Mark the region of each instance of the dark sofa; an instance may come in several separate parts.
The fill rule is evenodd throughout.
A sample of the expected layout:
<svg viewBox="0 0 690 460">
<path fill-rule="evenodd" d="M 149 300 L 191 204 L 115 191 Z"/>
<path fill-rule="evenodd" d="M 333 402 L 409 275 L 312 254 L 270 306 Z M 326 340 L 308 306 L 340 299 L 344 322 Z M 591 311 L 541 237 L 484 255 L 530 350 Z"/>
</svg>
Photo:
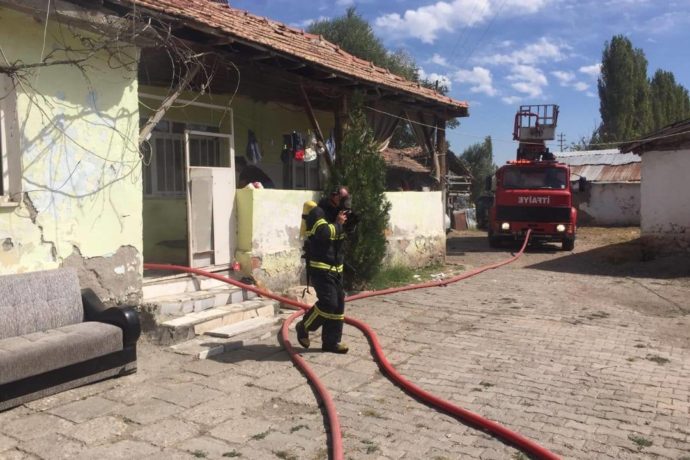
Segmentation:
<svg viewBox="0 0 690 460">
<path fill-rule="evenodd" d="M 0 411 L 52 394 L 111 377 L 136 372 L 136 344 L 141 332 L 138 314 L 132 307 L 106 307 L 91 289 L 81 290 L 75 269 L 60 269 L 12 275 L 0 276 Z"/>
</svg>

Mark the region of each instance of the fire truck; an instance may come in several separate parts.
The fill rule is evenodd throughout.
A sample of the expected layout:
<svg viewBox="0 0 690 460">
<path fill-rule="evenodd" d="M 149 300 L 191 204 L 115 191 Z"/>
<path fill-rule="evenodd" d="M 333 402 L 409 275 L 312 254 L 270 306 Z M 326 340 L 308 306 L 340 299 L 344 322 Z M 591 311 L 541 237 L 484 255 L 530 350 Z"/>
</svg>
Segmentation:
<svg viewBox="0 0 690 460">
<path fill-rule="evenodd" d="M 531 241 L 560 242 L 563 250 L 570 251 L 574 249 L 576 231 L 577 211 L 573 206 L 570 172 L 568 165 L 558 162 L 546 146 L 546 141 L 554 140 L 559 111 L 558 105 L 522 105 L 516 114 L 514 122 L 513 139 L 519 142 L 516 159 L 499 168 L 487 186 L 493 190 L 494 199 L 488 215 L 488 239 L 491 247 L 499 247 L 502 242 L 522 240 L 528 229 L 532 230 Z M 577 185 L 581 190 L 586 183 L 582 177 Z"/>
</svg>

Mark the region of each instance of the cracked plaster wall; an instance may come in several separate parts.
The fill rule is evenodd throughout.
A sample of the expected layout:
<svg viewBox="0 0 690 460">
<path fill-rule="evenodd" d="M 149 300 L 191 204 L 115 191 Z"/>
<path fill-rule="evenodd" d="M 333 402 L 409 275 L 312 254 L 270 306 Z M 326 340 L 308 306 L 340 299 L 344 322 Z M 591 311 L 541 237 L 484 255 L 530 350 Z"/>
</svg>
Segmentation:
<svg viewBox="0 0 690 460">
<path fill-rule="evenodd" d="M 641 230 L 642 236 L 649 240 L 655 240 L 668 246 L 678 246 L 686 250 L 690 249 L 690 182 L 688 178 L 690 171 L 690 149 L 671 151 L 652 151 L 642 154 L 641 209 Z"/>
<path fill-rule="evenodd" d="M 319 192 L 284 190 L 255 190 L 243 189 L 237 191 L 238 229 L 238 242 L 236 258 L 241 264 L 243 272 L 249 274 L 269 288 L 278 291 L 303 282 L 304 267 L 301 257 L 301 240 L 299 236 L 300 218 L 304 201 L 318 199 Z M 412 267 L 420 267 L 436 262 L 443 262 L 445 255 L 445 236 L 441 192 L 389 192 L 385 194 L 392 204 L 391 217 L 387 234 L 389 246 L 384 264 L 399 264 Z"/>
<path fill-rule="evenodd" d="M 639 182 L 591 182 L 586 193 L 574 193 L 574 199 L 575 205 L 578 209 L 578 225 L 625 226 L 638 226 L 640 222 L 640 197 L 641 191 Z"/>
<path fill-rule="evenodd" d="M 92 287 L 107 300 L 119 302 L 138 297 L 141 290 L 142 213 L 140 162 L 136 142 L 138 131 L 138 108 L 136 64 L 130 68 L 110 69 L 106 56 L 98 55 L 88 61 L 86 78 L 75 66 L 66 65 L 45 67 L 28 75 L 28 83 L 16 86 L 21 159 L 21 177 L 23 196 L 17 207 L 0 207 L 0 274 L 34 271 L 68 265 L 80 267 L 80 277 L 85 286 Z M 42 54 L 44 25 L 22 14 L 2 8 L 0 13 L 0 41 L 8 61 L 38 62 Z M 65 44 L 77 46 L 76 39 L 70 35 L 70 30 L 49 21 L 44 49 L 49 51 Z M 137 59 L 138 49 L 123 45 L 122 51 Z M 61 44 L 54 40 L 60 36 Z"/>
</svg>

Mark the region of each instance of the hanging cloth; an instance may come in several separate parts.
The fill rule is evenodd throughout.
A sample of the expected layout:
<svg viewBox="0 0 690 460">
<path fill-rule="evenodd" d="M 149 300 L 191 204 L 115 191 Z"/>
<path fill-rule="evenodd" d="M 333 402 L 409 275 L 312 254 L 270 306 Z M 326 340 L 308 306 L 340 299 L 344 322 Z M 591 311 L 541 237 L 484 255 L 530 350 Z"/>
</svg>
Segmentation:
<svg viewBox="0 0 690 460">
<path fill-rule="evenodd" d="M 305 143 L 303 138 L 301 134 L 295 131 L 294 130 L 292 134 L 293 138 L 294 160 L 297 161 L 304 161 L 305 155 Z"/>
<path fill-rule="evenodd" d="M 317 142 L 316 138 L 314 134 L 310 132 L 306 144 L 304 154 L 304 161 L 309 162 L 313 161 L 317 159 L 317 153 L 316 146 Z"/>
<path fill-rule="evenodd" d="M 327 153 L 329 156 L 331 161 L 331 165 L 335 163 L 336 153 L 336 147 L 334 137 L 334 130 L 332 129 L 329 137 L 326 141 L 325 144 Z"/>
<path fill-rule="evenodd" d="M 254 132 L 250 128 L 248 131 L 248 140 L 246 150 L 246 158 L 250 164 L 257 164 L 261 162 L 262 156 L 260 148 Z"/>
</svg>

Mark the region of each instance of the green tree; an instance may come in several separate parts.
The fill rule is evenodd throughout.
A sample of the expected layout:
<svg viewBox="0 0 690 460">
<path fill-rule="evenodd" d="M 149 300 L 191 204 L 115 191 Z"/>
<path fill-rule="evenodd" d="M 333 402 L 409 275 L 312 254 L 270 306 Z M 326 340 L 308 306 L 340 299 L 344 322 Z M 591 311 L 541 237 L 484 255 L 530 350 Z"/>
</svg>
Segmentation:
<svg viewBox="0 0 690 460">
<path fill-rule="evenodd" d="M 390 53 L 374 33 L 369 23 L 358 14 L 355 7 L 349 7 L 343 16 L 328 20 L 316 21 L 307 28 L 307 32 L 322 36 L 327 40 L 339 46 L 348 53 L 387 69 L 393 73 L 415 82 L 418 78 L 418 69 L 412 57 L 407 53 L 401 50 Z"/>
<path fill-rule="evenodd" d="M 386 183 L 386 165 L 378 150 L 371 128 L 368 124 L 361 96 L 355 96 L 348 117 L 348 122 L 345 127 L 342 144 L 338 151 L 340 166 L 333 171 L 328 190 L 338 184 L 348 185 L 351 195 L 353 208 L 360 220 L 353 233 L 347 238 L 345 246 L 346 282 L 350 287 L 361 287 L 379 271 L 386 252 L 387 243 L 385 233 L 388 224 L 391 205 L 385 197 Z"/>
<path fill-rule="evenodd" d="M 629 39 L 621 35 L 616 35 L 610 42 L 606 42 L 602 56 L 601 74 L 598 81 L 598 89 L 600 101 L 600 113 L 602 121 L 599 131 L 601 139 L 605 142 L 615 142 L 637 138 L 650 130 L 652 125 L 649 92 L 649 85 L 647 79 L 647 62 L 644 53 L 641 49 L 634 49 Z"/>
<path fill-rule="evenodd" d="M 468 166 L 471 173 L 474 179 L 471 188 L 471 201 L 475 203 L 484 190 L 485 178 L 493 174 L 497 168 L 493 161 L 492 142 L 491 137 L 487 136 L 483 142 L 471 145 L 460 155 L 460 159 L 464 161 Z"/>
<path fill-rule="evenodd" d="M 686 119 L 690 117 L 690 98 L 688 94 L 688 90 L 676 82 L 675 78 L 673 73 L 659 69 L 655 73 L 650 82 L 650 94 L 653 125 L 653 129 L 659 129 L 674 122 Z"/>
<path fill-rule="evenodd" d="M 419 79 L 419 69 L 413 57 L 403 50 L 389 51 L 375 34 L 369 23 L 359 15 L 354 7 L 349 7 L 343 16 L 328 20 L 316 21 L 306 30 L 310 33 L 320 35 L 329 41 L 339 46 L 344 50 L 353 55 L 387 69 L 392 73 L 411 81 L 417 82 L 428 88 L 434 89 L 442 94 L 447 94 L 448 88 L 431 81 Z M 391 139 L 390 146 L 396 148 L 404 148 L 419 145 L 408 122 L 400 120 Z M 447 129 L 458 127 L 459 123 L 455 118 L 447 121 Z"/>
</svg>

